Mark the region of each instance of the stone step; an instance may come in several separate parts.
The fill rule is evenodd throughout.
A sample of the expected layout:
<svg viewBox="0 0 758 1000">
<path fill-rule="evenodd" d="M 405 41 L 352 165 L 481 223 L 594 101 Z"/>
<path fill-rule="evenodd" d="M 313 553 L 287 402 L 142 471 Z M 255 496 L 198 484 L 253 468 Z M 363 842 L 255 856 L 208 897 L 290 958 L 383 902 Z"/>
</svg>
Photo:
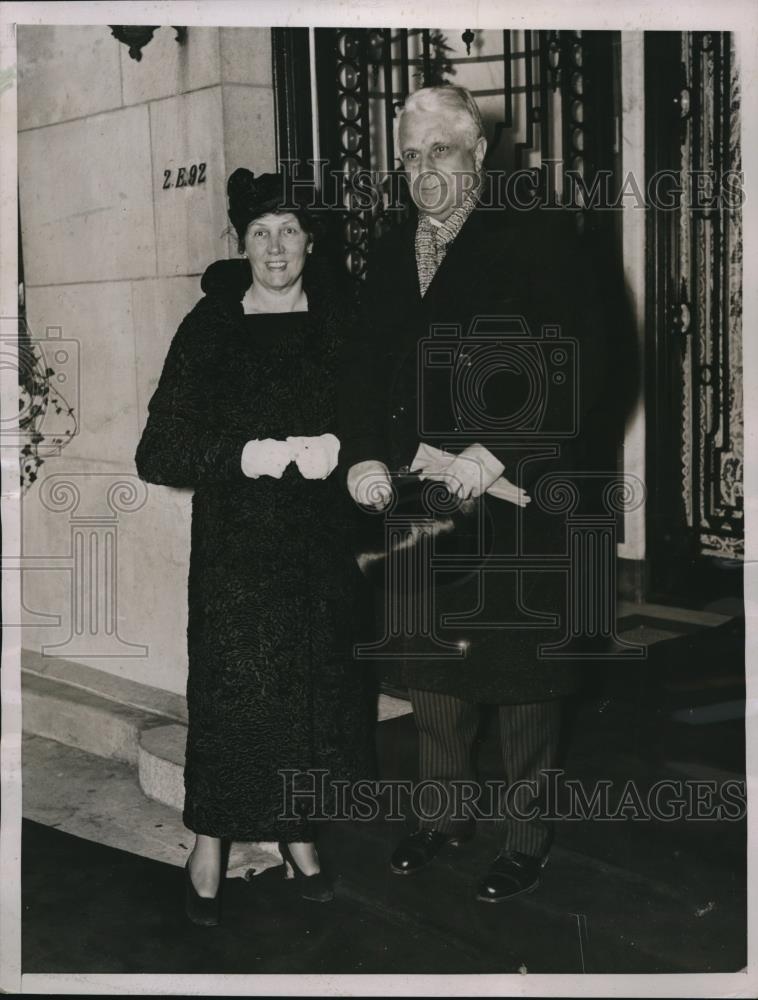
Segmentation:
<svg viewBox="0 0 758 1000">
<path fill-rule="evenodd" d="M 184 697 L 109 675 L 80 664 L 43 657 L 25 650 L 22 656 L 23 724 L 26 747 L 54 762 L 57 791 L 65 790 L 65 801 L 52 808 L 46 768 L 32 768 L 29 759 L 24 762 L 24 815 L 31 820 L 57 826 L 72 834 L 169 863 L 183 865 L 193 836 L 180 822 L 184 796 L 183 775 L 186 734 L 186 703 Z M 282 862 L 275 843 L 234 844 L 230 860 L 230 877 L 241 876 L 252 868 L 256 874 Z M 381 694 L 377 717 L 382 721 L 410 713 L 412 707 L 404 699 Z M 117 786 L 128 807 L 104 802 Z"/>
<path fill-rule="evenodd" d="M 21 652 L 21 667 L 24 674 L 36 674 L 94 694 L 102 698 L 181 722 L 187 722 L 187 707 L 184 695 L 160 689 L 80 663 L 48 655 L 24 648 Z"/>
<path fill-rule="evenodd" d="M 138 774 L 140 786 L 148 797 L 178 810 L 182 810 L 184 797 L 183 773 L 187 728 L 177 724 L 168 724 L 143 731 L 140 737 L 138 760 Z"/>
<path fill-rule="evenodd" d="M 42 737 L 104 758 L 118 760 L 133 766 L 137 766 L 139 751 L 139 734 L 152 726 L 165 724 L 165 717 L 100 697 L 96 694 L 41 675 L 26 672 L 22 674 L 23 726 L 25 733 Z"/>
<path fill-rule="evenodd" d="M 98 672 L 62 661 L 34 662 L 25 657 L 22 675 L 24 747 L 44 748 L 56 775 L 55 788 L 66 790 L 66 804 L 51 808 L 49 783 L 42 768 L 32 769 L 27 755 L 24 761 L 24 816 L 38 822 L 58 826 L 66 832 L 158 860 L 184 865 L 193 836 L 182 824 L 184 747 L 187 727 L 182 724 L 182 698 L 129 682 L 112 690 L 111 677 L 94 677 Z M 228 876 L 239 877 L 251 870 L 256 874 L 282 862 L 275 844 L 233 844 Z M 118 788 L 118 800 L 107 805 L 108 797 Z M 131 705 L 116 700 L 115 693 L 129 698 Z M 92 690 L 97 684 L 105 686 L 105 694 Z M 149 706 L 154 705 L 161 711 L 150 711 Z M 83 779 L 91 788 L 80 787 Z"/>
<path fill-rule="evenodd" d="M 123 761 L 107 758 L 39 736 L 27 734 L 23 740 L 23 814 L 26 819 L 59 829 L 72 835 L 175 866 L 184 867 L 194 836 L 183 825 L 180 811 L 145 795 L 140 786 L 136 769 Z M 228 877 L 244 877 L 252 868 L 256 875 L 282 863 L 276 847 L 249 843 L 234 843 L 230 856 Z"/>
</svg>

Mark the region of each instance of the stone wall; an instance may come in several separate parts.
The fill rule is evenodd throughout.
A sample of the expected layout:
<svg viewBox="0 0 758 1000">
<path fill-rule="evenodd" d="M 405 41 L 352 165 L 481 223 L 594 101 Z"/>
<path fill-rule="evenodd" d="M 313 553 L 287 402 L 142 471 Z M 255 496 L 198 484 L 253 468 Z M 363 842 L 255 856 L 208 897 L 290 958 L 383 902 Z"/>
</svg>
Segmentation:
<svg viewBox="0 0 758 1000">
<path fill-rule="evenodd" d="M 168 346 L 179 322 L 200 295 L 199 276 L 211 260 L 235 254 L 226 230 L 225 179 L 240 164 L 259 172 L 276 169 L 270 29 L 190 27 L 181 46 L 169 27 L 158 30 L 138 63 L 104 26 L 20 26 L 18 30 L 19 95 L 18 100 L 20 206 L 27 317 L 31 332 L 64 382 L 56 384 L 64 401 L 73 407 L 76 432 L 59 454 L 49 455 L 23 501 L 23 559 L 24 646 L 171 691 L 182 692 L 185 684 L 186 579 L 189 549 L 189 493 L 139 484 L 132 459 Z"/>
</svg>

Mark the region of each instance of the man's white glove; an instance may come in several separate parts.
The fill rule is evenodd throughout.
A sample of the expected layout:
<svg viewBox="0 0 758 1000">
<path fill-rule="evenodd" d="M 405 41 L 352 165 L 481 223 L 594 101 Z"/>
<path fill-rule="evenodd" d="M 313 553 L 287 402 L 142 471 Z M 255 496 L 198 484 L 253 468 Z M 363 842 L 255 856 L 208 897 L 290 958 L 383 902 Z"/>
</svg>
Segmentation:
<svg viewBox="0 0 758 1000">
<path fill-rule="evenodd" d="M 475 498 L 487 493 L 520 506 L 526 506 L 531 499 L 524 490 L 503 477 L 504 466 L 490 451 L 479 444 L 472 444 L 457 456 L 423 443 L 419 447 L 411 467 L 411 471 L 418 471 L 421 479 L 431 479 L 445 483 L 449 491 L 461 499 Z"/>
<path fill-rule="evenodd" d="M 258 478 L 263 475 L 267 475 L 277 479 L 281 478 L 284 470 L 291 460 L 291 450 L 289 444 L 271 438 L 250 440 L 246 443 L 243 449 L 241 459 L 241 465 L 243 473 L 250 478 Z"/>
<path fill-rule="evenodd" d="M 295 461 L 302 476 L 307 479 L 326 479 L 337 466 L 340 443 L 337 437 L 330 433 L 314 437 L 302 436 L 290 436 L 285 440 L 290 447 L 291 456 Z"/>
<path fill-rule="evenodd" d="M 378 510 L 384 509 L 391 501 L 393 493 L 390 475 L 386 465 L 380 461 L 370 460 L 355 464 L 349 469 L 347 477 L 347 488 L 354 501 L 363 506 L 371 506 Z"/>
</svg>

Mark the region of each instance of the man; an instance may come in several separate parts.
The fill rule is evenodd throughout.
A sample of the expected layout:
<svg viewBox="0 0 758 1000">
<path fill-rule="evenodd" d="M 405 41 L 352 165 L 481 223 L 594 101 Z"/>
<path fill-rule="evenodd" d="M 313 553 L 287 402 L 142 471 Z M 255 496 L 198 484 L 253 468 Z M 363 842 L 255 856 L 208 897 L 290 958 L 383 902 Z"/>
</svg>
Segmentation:
<svg viewBox="0 0 758 1000">
<path fill-rule="evenodd" d="M 375 244 L 363 296 L 363 329 L 345 362 L 343 459 L 349 492 L 357 504 L 383 509 L 392 495 L 392 473 L 402 469 L 444 482 L 459 499 L 484 504 L 491 529 L 491 552 L 501 555 L 546 557 L 564 550 L 565 521 L 540 503 L 539 479 L 546 474 L 598 465 L 599 455 L 587 454 L 590 428 L 605 426 L 600 393 L 606 369 L 605 334 L 590 266 L 575 244 L 573 221 L 557 211 L 523 212 L 499 205 L 498 192 L 482 166 L 487 145 L 477 104 L 465 88 L 450 85 L 422 89 L 408 98 L 398 120 L 398 146 L 417 213 Z M 458 615 L 453 631 L 470 647 L 466 659 L 407 659 L 398 678 L 407 685 L 419 734 L 420 776 L 452 792 L 441 816 L 432 792 L 426 795 L 418 829 L 397 846 L 390 863 L 395 874 L 417 873 L 448 845 L 458 846 L 471 837 L 473 824 L 455 813 L 455 782 L 475 779 L 473 751 L 482 703 L 497 705 L 506 789 L 519 789 L 517 796 L 501 798 L 501 849 L 476 891 L 479 900 L 499 902 L 536 887 L 549 852 L 550 830 L 532 808 L 545 788 L 545 771 L 556 766 L 561 697 L 577 688 L 577 672 L 561 661 L 541 660 L 538 645 L 561 638 L 555 624 L 565 612 L 565 579 L 560 572 L 531 563 L 528 572 L 484 572 L 434 595 L 434 617 L 443 639 L 445 619 Z M 446 375 L 419 346 L 442 324 L 458 344 Z M 495 360 L 476 385 L 467 385 L 462 375 L 491 342 Z M 494 423 L 455 417 L 474 406 L 495 419 L 503 434 L 481 434 Z M 478 335 L 484 316 L 496 330 L 510 323 L 509 334 L 490 342 Z M 558 329 L 567 346 L 539 341 L 544 331 Z M 512 323 L 523 320 L 529 329 L 513 337 Z"/>
</svg>

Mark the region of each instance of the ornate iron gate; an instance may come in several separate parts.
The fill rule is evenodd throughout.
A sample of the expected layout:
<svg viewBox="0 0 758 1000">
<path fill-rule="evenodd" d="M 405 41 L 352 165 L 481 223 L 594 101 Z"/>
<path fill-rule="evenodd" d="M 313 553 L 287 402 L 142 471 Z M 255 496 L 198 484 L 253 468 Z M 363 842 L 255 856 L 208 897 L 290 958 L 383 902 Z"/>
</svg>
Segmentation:
<svg viewBox="0 0 758 1000">
<path fill-rule="evenodd" d="M 739 88 L 729 33 L 674 32 L 649 35 L 646 45 L 649 115 L 648 136 L 648 182 L 654 172 L 670 171 L 678 180 L 671 206 L 651 207 L 649 225 L 649 313 L 648 488 L 652 503 L 649 541 L 659 589 L 677 585 L 666 566 L 679 565 L 679 574 L 700 570 L 715 557 L 737 560 L 743 554 L 741 288 L 742 259 Z"/>
<path fill-rule="evenodd" d="M 683 35 L 682 46 L 687 87 L 682 96 L 690 101 L 684 117 L 682 156 L 683 200 L 694 208 L 680 212 L 680 237 L 682 288 L 681 334 L 683 339 L 682 484 L 687 525 L 696 533 L 703 554 L 735 556 L 743 554 L 742 451 L 741 280 L 741 211 L 733 183 L 740 168 L 739 120 L 739 95 L 729 34 L 697 33 Z M 729 186 L 718 205 L 720 184 Z"/>
<path fill-rule="evenodd" d="M 342 253 L 349 272 L 358 279 L 365 273 L 372 241 L 403 216 L 407 198 L 395 153 L 394 118 L 407 95 L 425 85 L 453 82 L 468 86 L 480 104 L 491 138 L 486 165 L 512 171 L 534 171 L 540 198 L 576 207 L 579 226 L 591 219 L 592 228 L 610 229 L 613 213 L 593 213 L 589 197 L 600 177 L 612 199 L 618 183 L 618 88 L 616 84 L 615 34 L 608 32 L 550 31 L 465 31 L 460 38 L 449 38 L 437 29 L 317 29 L 316 40 L 321 157 L 329 163 L 321 181 L 328 204 L 342 208 Z"/>
</svg>

